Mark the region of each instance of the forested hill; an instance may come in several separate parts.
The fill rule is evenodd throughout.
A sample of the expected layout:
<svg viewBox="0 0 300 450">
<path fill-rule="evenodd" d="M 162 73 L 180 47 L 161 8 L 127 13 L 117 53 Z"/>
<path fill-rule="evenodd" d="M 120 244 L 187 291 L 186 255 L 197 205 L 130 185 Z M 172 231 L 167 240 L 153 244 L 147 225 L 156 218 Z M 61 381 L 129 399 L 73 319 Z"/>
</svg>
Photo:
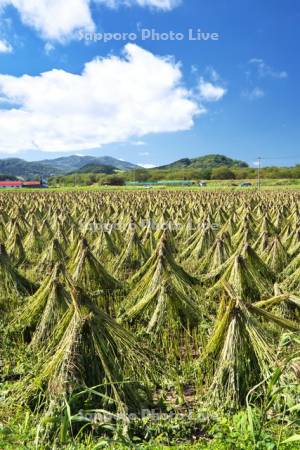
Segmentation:
<svg viewBox="0 0 300 450">
<path fill-rule="evenodd" d="M 211 154 L 191 159 L 187 158 L 181 159 L 167 165 L 161 166 L 157 168 L 161 170 L 180 169 L 187 168 L 191 169 L 195 168 L 204 169 L 210 169 L 218 167 L 241 167 L 243 168 L 248 167 L 247 163 L 243 161 L 232 159 L 223 155 L 215 154 Z"/>
</svg>

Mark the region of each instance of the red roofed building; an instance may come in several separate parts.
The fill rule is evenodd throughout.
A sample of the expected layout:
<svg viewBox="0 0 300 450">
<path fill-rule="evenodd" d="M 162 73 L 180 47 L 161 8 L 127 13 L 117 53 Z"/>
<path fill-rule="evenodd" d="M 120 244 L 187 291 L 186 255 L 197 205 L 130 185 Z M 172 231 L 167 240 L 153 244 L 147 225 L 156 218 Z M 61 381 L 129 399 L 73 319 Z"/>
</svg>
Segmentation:
<svg viewBox="0 0 300 450">
<path fill-rule="evenodd" d="M 41 179 L 40 181 L 0 181 L 0 188 L 47 188 L 48 186 L 47 182 Z"/>
<path fill-rule="evenodd" d="M 16 188 L 21 188 L 22 186 L 22 182 L 20 181 L 0 181 L 0 187 L 5 188 L 15 187 Z"/>
</svg>

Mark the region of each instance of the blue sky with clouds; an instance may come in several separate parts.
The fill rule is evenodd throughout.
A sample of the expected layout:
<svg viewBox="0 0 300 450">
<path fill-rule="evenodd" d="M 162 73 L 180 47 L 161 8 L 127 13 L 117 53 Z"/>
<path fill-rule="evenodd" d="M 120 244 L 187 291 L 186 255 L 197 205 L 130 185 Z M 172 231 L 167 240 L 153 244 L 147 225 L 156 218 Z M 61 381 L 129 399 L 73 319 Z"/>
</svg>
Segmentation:
<svg viewBox="0 0 300 450">
<path fill-rule="evenodd" d="M 41 159 L 72 154 L 110 155 L 147 166 L 161 164 L 181 158 L 198 156 L 209 153 L 221 153 L 253 163 L 258 156 L 265 157 L 265 164 L 279 164 L 290 165 L 300 161 L 299 141 L 300 135 L 300 62 L 298 58 L 300 37 L 300 3 L 295 0 L 151 0 L 15 0 L 0 0 L 0 157 L 18 156 L 27 159 Z"/>
</svg>

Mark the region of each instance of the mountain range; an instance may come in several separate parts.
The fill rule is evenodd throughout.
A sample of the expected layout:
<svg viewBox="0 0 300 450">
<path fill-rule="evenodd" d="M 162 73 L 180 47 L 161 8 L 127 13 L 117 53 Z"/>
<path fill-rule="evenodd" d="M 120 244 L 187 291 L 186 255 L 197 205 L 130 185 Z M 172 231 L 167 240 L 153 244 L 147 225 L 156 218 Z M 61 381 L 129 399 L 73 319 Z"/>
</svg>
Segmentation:
<svg viewBox="0 0 300 450">
<path fill-rule="evenodd" d="M 185 158 L 178 160 L 167 165 L 161 166 L 154 169 L 145 169 L 135 164 L 108 156 L 99 157 L 75 155 L 53 159 L 48 159 L 30 162 L 19 158 L 14 158 L 0 159 L 0 175 L 2 179 L 6 176 L 11 177 L 33 178 L 40 176 L 48 177 L 55 176 L 78 173 L 99 173 L 112 174 L 120 171 L 141 170 L 175 170 L 188 168 L 191 169 L 208 169 L 222 166 L 231 167 L 248 167 L 248 164 L 242 161 L 229 158 L 223 155 L 213 154 L 191 159 Z"/>
<path fill-rule="evenodd" d="M 33 178 L 38 176 L 42 176 L 46 177 L 58 175 L 64 175 L 73 172 L 80 171 L 85 166 L 90 164 L 94 165 L 107 166 L 124 171 L 132 170 L 140 168 L 138 165 L 108 156 L 99 157 L 72 155 L 73 156 L 62 157 L 54 159 L 49 159 L 38 161 L 28 161 L 18 158 L 14 158 L 0 159 L 0 174 L 10 176 L 26 178 Z"/>
</svg>

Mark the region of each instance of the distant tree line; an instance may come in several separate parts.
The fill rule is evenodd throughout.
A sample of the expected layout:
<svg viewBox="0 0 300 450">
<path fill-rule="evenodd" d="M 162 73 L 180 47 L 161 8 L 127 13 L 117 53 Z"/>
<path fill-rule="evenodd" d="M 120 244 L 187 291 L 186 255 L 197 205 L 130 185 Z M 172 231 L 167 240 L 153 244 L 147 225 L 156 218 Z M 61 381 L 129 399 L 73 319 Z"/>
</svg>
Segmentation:
<svg viewBox="0 0 300 450">
<path fill-rule="evenodd" d="M 17 177 L 4 174 L 0 174 L 0 181 L 17 181 L 18 179 Z"/>
<path fill-rule="evenodd" d="M 200 169 L 190 168 L 185 168 L 164 170 L 160 169 L 139 169 L 118 174 L 113 175 L 89 173 L 67 175 L 51 177 L 49 181 L 51 185 L 62 185 L 66 186 L 79 185 L 91 185 L 95 184 L 108 185 L 123 185 L 127 182 L 131 181 L 142 182 L 164 180 L 192 180 L 196 181 L 205 180 L 234 180 L 253 179 L 257 177 L 257 169 L 248 167 L 232 167 L 222 166 L 220 167 Z M 300 164 L 293 167 L 266 167 L 261 169 L 260 173 L 261 179 L 300 179 Z"/>
<path fill-rule="evenodd" d="M 221 167 L 201 169 L 197 169 L 163 170 L 156 169 L 144 170 L 143 169 L 134 171 L 134 177 L 136 181 L 152 181 L 164 179 L 170 180 L 174 179 L 199 180 L 233 180 L 252 179 L 257 176 L 257 169 L 248 167 L 233 167 L 221 166 Z M 300 164 L 293 167 L 270 167 L 262 168 L 260 172 L 262 178 L 269 179 L 296 178 L 300 178 Z M 129 173 L 126 177 L 128 178 Z"/>
</svg>

